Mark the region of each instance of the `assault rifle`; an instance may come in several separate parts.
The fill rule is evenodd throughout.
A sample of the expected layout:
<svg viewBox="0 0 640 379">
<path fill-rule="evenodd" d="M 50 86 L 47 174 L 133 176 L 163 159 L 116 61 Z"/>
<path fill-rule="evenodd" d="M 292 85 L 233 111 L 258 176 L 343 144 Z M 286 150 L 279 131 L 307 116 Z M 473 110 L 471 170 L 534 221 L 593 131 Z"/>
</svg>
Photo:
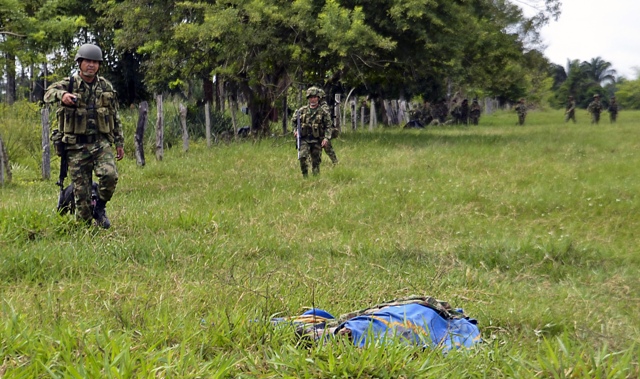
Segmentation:
<svg viewBox="0 0 640 379">
<path fill-rule="evenodd" d="M 62 205 L 63 199 L 64 181 L 68 174 L 68 157 L 65 144 L 62 139 L 63 137 L 63 130 L 53 130 L 52 139 L 56 153 L 56 154 L 60 156 L 60 170 L 58 180 L 56 183 L 60 189 L 60 193 L 58 201 L 58 210 L 60 210 Z M 74 80 L 74 76 L 71 74 L 67 90 L 68 93 L 73 93 Z M 62 120 L 69 122 L 65 118 L 64 112 L 59 116 L 63 119 L 59 121 L 59 127 L 63 127 Z M 74 99 L 74 104 L 78 100 Z"/>
</svg>

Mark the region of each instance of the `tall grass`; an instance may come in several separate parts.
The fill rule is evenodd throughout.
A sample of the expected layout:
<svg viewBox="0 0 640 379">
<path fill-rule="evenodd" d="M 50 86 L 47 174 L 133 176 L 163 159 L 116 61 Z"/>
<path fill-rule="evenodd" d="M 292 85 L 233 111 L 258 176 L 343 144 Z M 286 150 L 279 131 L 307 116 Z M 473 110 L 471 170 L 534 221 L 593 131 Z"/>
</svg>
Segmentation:
<svg viewBox="0 0 640 379">
<path fill-rule="evenodd" d="M 563 124 L 561 112 L 530 113 L 525 127 L 515 127 L 516 114 L 505 112 L 483 117 L 479 127 L 447 127 L 408 131 L 392 128 L 344 133 L 334 144 L 341 162 L 333 168 L 324 158 L 320 176 L 304 180 L 299 172 L 293 140 L 282 138 L 243 141 L 206 148 L 203 142 L 192 143 L 189 153 L 170 148 L 161 163 L 151 160 L 141 169 L 130 156 L 119 164 L 120 184 L 107 210 L 114 226 L 107 231 L 81 227 L 54 212 L 58 192 L 52 182 L 38 181 L 38 169 L 29 167 L 14 173 L 14 183 L 0 190 L 0 357 L 0 377 L 365 377 L 638 377 L 640 289 L 638 243 L 639 143 L 637 137 L 640 113 L 623 111 L 617 124 L 590 125 L 580 113 L 578 125 Z M 485 342 L 473 350 L 444 354 L 401 345 L 357 349 L 341 341 L 307 348 L 299 346 L 292 329 L 262 322 L 274 315 L 296 315 L 312 305 L 339 314 L 409 294 L 425 294 L 445 299 L 477 319 Z"/>
</svg>

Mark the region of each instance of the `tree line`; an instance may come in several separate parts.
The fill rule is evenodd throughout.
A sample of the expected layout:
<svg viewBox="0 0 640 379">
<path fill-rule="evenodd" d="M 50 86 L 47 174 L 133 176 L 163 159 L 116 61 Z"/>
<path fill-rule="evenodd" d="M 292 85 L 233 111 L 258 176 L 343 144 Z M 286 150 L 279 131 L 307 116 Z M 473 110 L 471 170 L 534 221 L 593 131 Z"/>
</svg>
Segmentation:
<svg viewBox="0 0 640 379">
<path fill-rule="evenodd" d="M 196 103 L 211 103 L 219 110 L 221 95 L 242 96 L 251 115 L 251 129 L 266 131 L 272 109 L 302 102 L 296 95 L 305 86 L 318 85 L 330 94 L 354 88 L 354 95 L 378 99 L 401 98 L 440 101 L 458 92 L 473 97 L 493 97 L 506 104 L 524 96 L 535 104 L 550 100 L 558 105 L 568 93 L 586 97 L 600 89 L 592 83 L 616 85 L 615 72 L 598 60 L 590 66 L 572 62 L 566 68 L 551 64 L 544 56 L 539 35 L 540 28 L 561 13 L 559 0 L 223 0 L 193 1 L 159 0 L 96 0 L 89 2 L 78 0 L 0 0 L 0 48 L 5 77 L 2 94 L 4 101 L 10 104 L 17 99 L 40 100 L 45 85 L 68 75 L 75 69 L 72 57 L 81 43 L 96 43 L 103 49 L 105 61 L 100 73 L 112 81 L 124 106 L 152 99 L 154 93 L 174 94 Z M 537 10 L 533 16 L 526 17 L 521 8 L 522 4 Z"/>
</svg>

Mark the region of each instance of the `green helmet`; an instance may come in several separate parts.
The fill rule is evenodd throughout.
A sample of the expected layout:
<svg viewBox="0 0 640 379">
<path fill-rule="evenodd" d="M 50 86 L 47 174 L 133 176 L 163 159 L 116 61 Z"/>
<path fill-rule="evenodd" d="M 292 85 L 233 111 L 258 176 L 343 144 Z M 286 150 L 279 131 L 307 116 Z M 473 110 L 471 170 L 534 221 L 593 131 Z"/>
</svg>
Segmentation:
<svg viewBox="0 0 640 379">
<path fill-rule="evenodd" d="M 324 90 L 322 89 L 318 89 L 318 95 L 320 99 L 324 99 L 326 96 L 326 94 Z"/>
<path fill-rule="evenodd" d="M 101 62 L 103 61 L 102 53 L 101 49 L 97 46 L 93 44 L 83 44 L 78 50 L 75 57 L 76 63 L 80 59 L 86 59 Z"/>
<path fill-rule="evenodd" d="M 306 90 L 306 98 L 308 98 L 314 96 L 321 97 L 320 95 L 322 90 L 314 86 L 311 87 Z"/>
</svg>

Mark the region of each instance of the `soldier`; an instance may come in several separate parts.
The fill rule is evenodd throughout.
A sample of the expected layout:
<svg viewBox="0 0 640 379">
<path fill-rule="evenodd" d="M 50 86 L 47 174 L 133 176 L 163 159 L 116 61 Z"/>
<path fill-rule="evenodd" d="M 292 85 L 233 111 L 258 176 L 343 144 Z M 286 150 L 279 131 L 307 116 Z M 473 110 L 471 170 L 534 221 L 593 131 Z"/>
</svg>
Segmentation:
<svg viewBox="0 0 640 379">
<path fill-rule="evenodd" d="M 421 121 L 423 125 L 429 125 L 433 119 L 433 110 L 431 105 L 429 101 L 425 101 L 423 105 L 422 114 L 420 120 Z"/>
<path fill-rule="evenodd" d="M 524 98 L 521 98 L 515 108 L 516 113 L 517 111 L 518 117 L 518 122 L 519 126 L 524 124 L 527 112 L 527 109 Z"/>
<path fill-rule="evenodd" d="M 463 100 L 460 106 L 460 120 L 463 125 L 468 125 L 469 113 L 469 108 L 468 99 L 463 99 Z"/>
<path fill-rule="evenodd" d="M 293 116 L 292 123 L 296 128 L 294 134 L 296 136 L 298 144 L 298 157 L 303 177 L 308 177 L 308 158 L 311 158 L 313 175 L 317 175 L 320 171 L 322 148 L 326 146 L 331 139 L 332 124 L 330 113 L 319 105 L 320 88 L 314 87 L 310 87 L 306 92 L 306 96 L 308 100 L 308 105 L 301 107 Z M 300 120 L 300 132 L 298 135 L 298 120 Z"/>
<path fill-rule="evenodd" d="M 328 140 L 326 145 L 323 145 L 322 147 L 325 153 L 329 156 L 331 160 L 334 165 L 338 163 L 338 159 L 334 150 L 332 146 L 331 140 Z M 323 89 L 318 89 L 319 93 L 319 97 L 320 107 L 327 111 L 330 115 L 333 114 L 327 103 L 326 99 L 326 95 Z M 332 121 L 331 131 L 331 135 L 332 139 L 337 137 L 339 132 L 335 126 Z"/>
<path fill-rule="evenodd" d="M 474 99 L 470 108 L 470 117 L 472 121 L 473 125 L 478 125 L 479 118 L 481 113 L 481 108 L 478 103 L 478 99 Z"/>
<path fill-rule="evenodd" d="M 568 99 L 566 107 L 565 116 L 565 122 L 567 122 L 571 119 L 575 125 L 576 122 L 575 113 L 575 101 L 573 97 L 574 96 L 569 96 Z"/>
<path fill-rule="evenodd" d="M 457 125 L 461 122 L 461 110 L 460 105 L 457 104 L 457 99 L 453 99 L 452 102 L 450 113 L 452 117 L 453 121 L 453 123 Z"/>
<path fill-rule="evenodd" d="M 589 104 L 587 109 L 591 115 L 591 123 L 594 124 L 598 124 L 600 119 L 600 114 L 602 110 L 602 107 L 599 94 L 596 94 L 593 96 L 594 100 Z"/>
<path fill-rule="evenodd" d="M 75 59 L 79 68 L 78 73 L 53 84 L 48 87 L 44 100 L 49 103 L 59 102 L 60 106 L 57 112 L 60 132 L 63 133 L 62 140 L 68 160 L 70 176 L 74 186 L 74 195 L 76 207 L 76 218 L 90 224 L 93 217 L 98 226 L 107 229 L 111 224 L 106 214 L 105 205 L 112 197 L 117 185 L 118 177 L 112 147 L 115 143 L 117 161 L 124 157 L 124 138 L 118 112 L 117 95 L 111 83 L 97 74 L 103 60 L 101 48 L 92 44 L 84 44 L 78 49 Z M 91 206 L 92 171 L 98 177 L 98 198 L 92 213 Z"/>
<path fill-rule="evenodd" d="M 615 123 L 617 119 L 618 110 L 618 106 L 616 101 L 616 97 L 614 96 L 613 95 L 610 99 L 610 103 L 608 109 L 609 115 L 610 113 L 610 121 L 611 123 Z"/>
</svg>

